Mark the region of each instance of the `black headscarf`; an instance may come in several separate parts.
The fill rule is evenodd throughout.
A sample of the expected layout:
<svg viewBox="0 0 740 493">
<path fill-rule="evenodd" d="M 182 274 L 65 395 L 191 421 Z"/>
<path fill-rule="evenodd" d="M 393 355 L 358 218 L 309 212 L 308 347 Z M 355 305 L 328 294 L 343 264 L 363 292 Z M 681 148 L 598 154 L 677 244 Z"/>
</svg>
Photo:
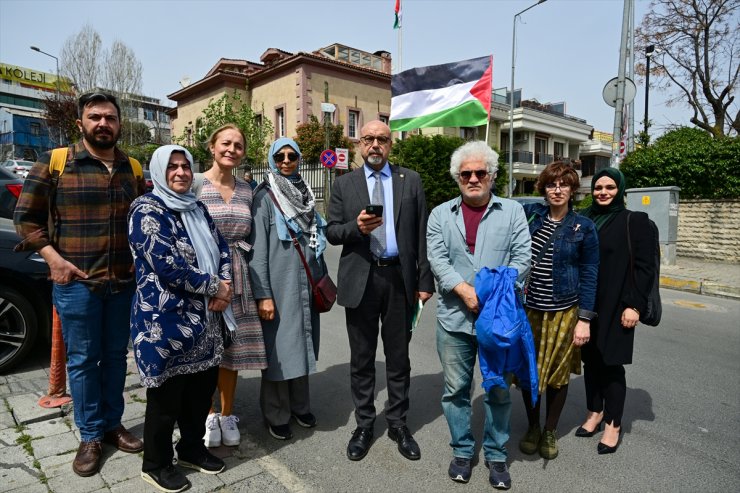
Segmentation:
<svg viewBox="0 0 740 493">
<path fill-rule="evenodd" d="M 616 168 L 610 167 L 602 170 L 595 174 L 591 182 L 591 193 L 593 198 L 595 183 L 602 177 L 606 176 L 614 180 L 617 186 L 617 194 L 609 205 L 605 206 L 599 205 L 594 198 L 590 207 L 581 212 L 585 216 L 593 220 L 598 231 L 608 223 L 620 212 L 625 209 L 625 199 L 626 181 L 624 176 L 620 170 Z"/>
</svg>

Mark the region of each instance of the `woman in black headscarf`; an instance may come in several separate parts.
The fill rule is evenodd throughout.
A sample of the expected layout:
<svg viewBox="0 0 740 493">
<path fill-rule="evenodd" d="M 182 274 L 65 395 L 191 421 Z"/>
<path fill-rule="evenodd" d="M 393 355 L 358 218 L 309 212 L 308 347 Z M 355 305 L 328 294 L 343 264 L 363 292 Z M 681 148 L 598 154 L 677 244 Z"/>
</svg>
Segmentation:
<svg viewBox="0 0 740 493">
<path fill-rule="evenodd" d="M 600 261 L 595 310 L 600 315 L 591 324 L 591 339 L 581 350 L 588 412 L 585 422 L 576 431 L 576 437 L 591 437 L 600 429 L 601 421 L 605 422 L 605 429 L 597 448 L 599 454 L 614 453 L 617 449 L 621 433 L 621 422 L 626 394 L 626 385 L 624 365 L 632 362 L 634 330 L 639 320 L 639 314 L 646 309 L 648 295 L 655 274 L 654 249 L 656 238 L 646 213 L 628 211 L 625 206 L 626 181 L 623 174 L 617 168 L 606 168 L 593 176 L 591 188 L 594 203 L 582 213 L 593 220 L 599 233 Z"/>
</svg>

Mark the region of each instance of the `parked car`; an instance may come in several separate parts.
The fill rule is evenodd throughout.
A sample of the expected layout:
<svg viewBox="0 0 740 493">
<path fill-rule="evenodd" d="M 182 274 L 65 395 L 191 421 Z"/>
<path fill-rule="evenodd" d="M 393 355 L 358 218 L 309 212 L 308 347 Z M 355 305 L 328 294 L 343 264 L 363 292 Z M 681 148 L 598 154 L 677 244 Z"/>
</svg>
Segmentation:
<svg viewBox="0 0 740 493">
<path fill-rule="evenodd" d="M 7 168 L 3 166 L 0 166 L 0 217 L 12 219 L 14 210 L 23 185 L 23 180 L 17 176 Z"/>
<path fill-rule="evenodd" d="M 516 196 L 511 199 L 523 205 L 534 203 L 545 204 L 544 197 L 538 196 Z"/>
<path fill-rule="evenodd" d="M 143 175 L 145 180 L 146 186 L 146 192 L 151 192 L 153 189 L 153 182 L 151 178 L 151 175 L 150 170 L 146 169 L 148 170 L 143 170 Z"/>
<path fill-rule="evenodd" d="M 31 349 L 38 338 L 42 337 L 49 343 L 51 331 L 51 283 L 48 279 L 48 267 L 43 258 L 34 252 L 14 252 L 13 248 L 20 241 L 11 220 L 0 218 L 0 374 L 4 374 L 23 359 Z"/>
<path fill-rule="evenodd" d="M 1 166 L 12 172 L 19 177 L 23 179 L 27 176 L 34 163 L 35 162 L 23 160 L 10 159 L 5 161 Z"/>
</svg>

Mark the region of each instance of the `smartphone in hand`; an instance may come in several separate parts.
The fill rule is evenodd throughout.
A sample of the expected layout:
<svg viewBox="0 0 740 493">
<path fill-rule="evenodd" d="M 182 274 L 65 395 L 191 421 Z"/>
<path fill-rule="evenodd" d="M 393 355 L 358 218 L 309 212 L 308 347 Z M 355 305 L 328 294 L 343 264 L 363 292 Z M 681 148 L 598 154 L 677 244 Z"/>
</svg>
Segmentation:
<svg viewBox="0 0 740 493">
<path fill-rule="evenodd" d="M 371 204 L 367 206 L 366 206 L 365 210 L 366 214 L 372 214 L 376 216 L 377 217 L 382 217 L 383 213 L 383 205 Z"/>
</svg>

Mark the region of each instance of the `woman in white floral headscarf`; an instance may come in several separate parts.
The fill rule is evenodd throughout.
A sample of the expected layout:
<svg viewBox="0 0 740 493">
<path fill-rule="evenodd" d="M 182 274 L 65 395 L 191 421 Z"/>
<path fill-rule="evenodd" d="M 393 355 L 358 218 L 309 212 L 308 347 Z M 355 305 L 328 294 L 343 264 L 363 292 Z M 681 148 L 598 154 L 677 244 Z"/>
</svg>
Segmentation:
<svg viewBox="0 0 740 493">
<path fill-rule="evenodd" d="M 133 201 L 129 215 L 129 243 L 133 254 L 137 289 L 131 312 L 131 330 L 136 362 L 142 383 L 148 389 L 144 431 L 144 455 L 141 475 L 145 481 L 164 491 L 182 491 L 190 486 L 188 479 L 173 466 L 172 433 L 177 422 L 181 437 L 176 447 L 179 465 L 215 475 L 225 468 L 224 462 L 207 451 L 202 439 L 223 352 L 223 334 L 234 327 L 233 315 L 230 311 L 231 290 L 231 269 L 229 249 L 202 203 L 198 202 L 192 192 L 192 156 L 184 147 L 169 145 L 158 148 L 152 156 L 150 168 L 155 190 Z"/>
</svg>

